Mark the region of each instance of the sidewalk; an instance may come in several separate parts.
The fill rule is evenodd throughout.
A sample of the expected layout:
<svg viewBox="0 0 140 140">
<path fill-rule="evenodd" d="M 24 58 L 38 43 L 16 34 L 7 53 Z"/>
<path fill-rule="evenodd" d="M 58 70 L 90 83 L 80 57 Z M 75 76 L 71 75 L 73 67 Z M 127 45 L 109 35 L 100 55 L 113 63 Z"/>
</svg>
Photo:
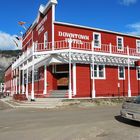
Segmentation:
<svg viewBox="0 0 140 140">
<path fill-rule="evenodd" d="M 31 101 L 16 101 L 11 98 L 13 97 L 5 97 L 7 98 L 0 99 L 2 102 L 8 105 L 13 108 L 44 108 L 48 109 L 55 108 L 62 105 L 63 104 L 62 101 L 64 99 L 60 98 L 59 99 L 57 98 L 38 98 L 34 101 L 33 102 Z"/>
</svg>

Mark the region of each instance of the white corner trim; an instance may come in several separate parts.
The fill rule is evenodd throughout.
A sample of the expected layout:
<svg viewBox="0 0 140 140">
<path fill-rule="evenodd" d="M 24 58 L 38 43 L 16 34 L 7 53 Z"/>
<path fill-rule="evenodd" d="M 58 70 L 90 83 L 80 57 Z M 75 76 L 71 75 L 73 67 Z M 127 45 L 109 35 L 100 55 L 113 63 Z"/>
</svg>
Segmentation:
<svg viewBox="0 0 140 140">
<path fill-rule="evenodd" d="M 77 77 L 76 76 L 76 63 L 73 63 L 73 95 L 75 96 L 77 92 L 77 88 L 76 81 Z"/>
</svg>

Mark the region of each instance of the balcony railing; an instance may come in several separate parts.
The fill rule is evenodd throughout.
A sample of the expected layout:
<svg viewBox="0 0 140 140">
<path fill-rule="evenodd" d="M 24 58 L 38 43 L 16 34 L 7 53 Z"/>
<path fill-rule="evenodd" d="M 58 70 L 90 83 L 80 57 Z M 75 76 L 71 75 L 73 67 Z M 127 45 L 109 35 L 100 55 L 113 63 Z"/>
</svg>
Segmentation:
<svg viewBox="0 0 140 140">
<path fill-rule="evenodd" d="M 24 53 L 20 56 L 19 56 L 18 60 L 17 58 L 16 61 L 11 65 L 14 67 L 21 63 L 23 63 L 21 62 L 27 58 L 27 57 L 32 55 L 33 51 L 33 49 L 31 47 L 29 50 L 28 48 L 26 52 L 22 52 Z"/>
<path fill-rule="evenodd" d="M 102 44 L 95 47 L 94 48 L 94 43 L 90 42 L 72 42 L 70 46 L 70 44 L 68 40 L 65 40 L 61 41 L 55 41 L 54 43 L 52 42 L 48 42 L 44 44 L 45 43 L 39 43 L 35 45 L 35 52 L 49 51 L 58 50 L 69 49 L 76 50 L 91 51 L 104 53 L 120 55 L 125 55 L 136 56 L 140 56 L 140 52 L 138 53 L 136 49 L 125 47 L 121 48 L 123 49 L 118 49 L 118 47 L 110 44 Z M 92 48 L 93 45 L 93 50 Z"/>
<path fill-rule="evenodd" d="M 113 55 L 114 54 L 119 56 L 120 55 L 124 55 L 135 56 L 140 57 L 140 53 L 138 53 L 136 49 L 125 47 L 121 48 L 123 49 L 118 49 L 118 47 L 110 44 L 102 44 L 94 45 L 94 43 L 92 42 L 79 42 L 67 40 L 64 40 L 62 41 L 49 42 L 43 43 L 33 43 L 32 48 L 29 49 L 25 52 L 13 63 L 13 67 L 15 67 L 24 61 L 27 57 L 32 55 L 35 52 L 51 51 L 60 50 L 65 50 L 69 49 L 74 50 L 79 50 L 80 53 L 81 49 L 83 51 L 93 51 L 95 53 L 105 53 L 109 55 Z"/>
</svg>

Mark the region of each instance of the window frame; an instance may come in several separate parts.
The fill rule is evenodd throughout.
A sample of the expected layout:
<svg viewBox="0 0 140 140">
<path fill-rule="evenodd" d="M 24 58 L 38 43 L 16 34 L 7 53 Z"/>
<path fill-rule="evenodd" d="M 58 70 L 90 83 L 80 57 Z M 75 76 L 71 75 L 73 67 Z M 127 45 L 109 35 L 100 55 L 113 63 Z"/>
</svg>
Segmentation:
<svg viewBox="0 0 140 140">
<path fill-rule="evenodd" d="M 95 65 L 97 66 L 97 71 L 96 69 L 97 76 L 95 78 L 95 69 L 94 72 L 94 79 L 98 79 L 102 80 L 106 79 L 106 74 L 105 65 L 104 64 L 100 64 L 94 64 L 94 69 L 95 67 Z M 99 77 L 99 71 L 100 73 L 99 69 L 99 66 L 103 66 L 103 77 Z M 91 63 L 90 67 L 91 75 L 91 79 L 93 79 L 93 65 Z"/>
<path fill-rule="evenodd" d="M 58 65 L 61 66 L 61 64 L 57 64 L 55 65 L 54 66 L 54 73 L 56 74 L 69 73 L 69 71 L 58 71 L 57 69 Z"/>
<path fill-rule="evenodd" d="M 40 77 L 39 79 L 39 69 L 36 69 L 34 72 L 34 81 L 39 81 Z"/>
<path fill-rule="evenodd" d="M 118 77 L 119 80 L 125 80 L 125 66 L 118 66 Z M 122 79 L 120 76 L 120 70 L 119 72 L 120 68 L 119 70 L 120 67 L 123 67 L 124 75 L 124 77 Z"/>
<path fill-rule="evenodd" d="M 136 40 L 136 52 L 139 53 L 140 53 L 140 45 L 138 50 L 138 42 L 140 42 L 140 40 Z"/>
<path fill-rule="evenodd" d="M 94 32 L 93 35 L 93 39 L 94 45 L 93 43 L 94 46 L 92 47 L 97 48 L 101 48 L 101 33 Z M 95 35 L 98 35 L 99 37 L 99 44 L 97 45 L 95 45 Z"/>
<path fill-rule="evenodd" d="M 138 76 L 138 69 L 140 72 L 140 67 L 138 67 L 140 66 L 136 67 L 136 74 L 137 80 L 140 80 L 140 78 Z"/>
<path fill-rule="evenodd" d="M 48 32 L 47 30 L 44 34 L 44 47 L 45 49 L 48 48 L 48 43 L 47 45 L 48 41 Z M 46 34 L 47 34 L 47 35 L 46 36 Z M 47 40 L 47 41 L 46 42 L 46 40 Z"/>
<path fill-rule="evenodd" d="M 122 51 L 124 50 L 124 38 L 121 36 L 117 36 L 117 40 L 116 38 L 117 42 L 117 50 Z M 120 50 L 119 46 L 118 39 L 121 39 L 122 43 L 122 48 Z"/>
</svg>

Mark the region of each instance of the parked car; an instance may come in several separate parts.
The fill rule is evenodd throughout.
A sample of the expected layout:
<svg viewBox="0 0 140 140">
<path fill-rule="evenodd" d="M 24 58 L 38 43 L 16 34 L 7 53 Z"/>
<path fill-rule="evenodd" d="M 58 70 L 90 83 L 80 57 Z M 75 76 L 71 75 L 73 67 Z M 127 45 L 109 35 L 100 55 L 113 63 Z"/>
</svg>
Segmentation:
<svg viewBox="0 0 140 140">
<path fill-rule="evenodd" d="M 129 100 L 125 101 L 122 105 L 122 108 L 120 112 L 121 116 L 128 119 L 138 121 L 140 121 L 140 96 L 137 96 L 136 98 Z"/>
</svg>

